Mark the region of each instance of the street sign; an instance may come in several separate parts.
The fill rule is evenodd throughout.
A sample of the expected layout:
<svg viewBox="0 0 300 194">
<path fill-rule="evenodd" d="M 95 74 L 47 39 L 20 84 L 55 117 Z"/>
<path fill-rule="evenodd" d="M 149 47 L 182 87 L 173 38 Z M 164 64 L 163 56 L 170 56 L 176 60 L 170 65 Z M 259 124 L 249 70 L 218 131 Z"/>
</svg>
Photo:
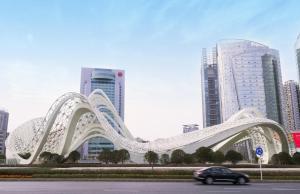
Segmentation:
<svg viewBox="0 0 300 194">
<path fill-rule="evenodd" d="M 263 180 L 262 171 L 262 161 L 263 149 L 261 147 L 257 147 L 256 150 L 256 156 L 258 157 L 260 166 L 260 174 L 261 180 Z"/>
<path fill-rule="evenodd" d="M 261 147 L 257 147 L 259 148 L 256 148 L 256 154 L 259 158 L 260 157 L 263 155 L 263 149 Z"/>
</svg>

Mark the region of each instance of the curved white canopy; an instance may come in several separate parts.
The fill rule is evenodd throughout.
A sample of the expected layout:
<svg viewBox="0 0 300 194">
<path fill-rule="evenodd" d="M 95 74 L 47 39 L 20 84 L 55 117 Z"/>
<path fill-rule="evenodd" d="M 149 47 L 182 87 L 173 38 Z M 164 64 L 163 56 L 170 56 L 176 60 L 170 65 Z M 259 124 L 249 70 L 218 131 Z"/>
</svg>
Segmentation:
<svg viewBox="0 0 300 194">
<path fill-rule="evenodd" d="M 192 153 L 198 148 L 203 146 L 210 147 L 216 150 L 221 149 L 236 142 L 245 137 L 251 138 L 254 146 L 261 146 L 265 150 L 264 159 L 265 163 L 269 161 L 270 157 L 274 154 L 283 150 L 289 152 L 289 147 L 286 134 L 279 124 L 274 121 L 261 117 L 261 114 L 254 109 L 244 109 L 233 116 L 225 123 L 218 125 L 164 139 L 158 139 L 154 141 L 143 143 L 136 141 L 119 116 L 113 105 L 102 90 L 96 90 L 88 97 L 75 93 L 68 93 L 62 96 L 55 101 L 44 118 L 38 118 L 27 122 L 16 129 L 11 133 L 6 142 L 8 162 L 24 164 L 28 164 L 36 162 L 40 153 L 47 151 L 66 156 L 71 152 L 75 150 L 87 140 L 94 137 L 104 137 L 111 141 L 117 149 L 128 149 L 132 161 L 138 163 L 144 163 L 144 154 L 150 150 L 162 154 L 166 153 L 170 155 L 173 150 L 182 149 L 188 153 Z M 30 153 L 30 158 L 24 159 L 19 156 L 26 153 Z"/>
</svg>

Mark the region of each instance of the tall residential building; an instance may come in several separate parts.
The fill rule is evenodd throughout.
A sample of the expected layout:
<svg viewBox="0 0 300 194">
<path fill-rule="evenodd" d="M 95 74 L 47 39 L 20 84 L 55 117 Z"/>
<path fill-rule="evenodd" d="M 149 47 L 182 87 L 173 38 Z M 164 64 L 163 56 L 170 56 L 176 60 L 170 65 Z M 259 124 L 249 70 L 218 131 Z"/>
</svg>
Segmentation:
<svg viewBox="0 0 300 194">
<path fill-rule="evenodd" d="M 211 52 L 207 52 L 206 48 L 202 50 L 202 66 L 201 70 L 202 78 L 202 85 L 201 83 L 202 91 L 202 105 L 203 123 L 203 127 L 207 127 L 215 125 L 220 124 L 221 121 L 220 112 L 219 89 L 217 57 L 216 52 L 216 48 L 213 48 Z"/>
<path fill-rule="evenodd" d="M 296 53 L 296 57 L 298 68 L 298 74 L 299 80 L 298 80 L 300 84 L 300 34 L 299 34 L 296 41 L 295 47 Z"/>
<path fill-rule="evenodd" d="M 289 80 L 284 83 L 284 90 L 285 104 L 287 116 L 287 129 L 291 131 L 292 132 L 296 132 L 296 131 L 300 132 L 300 120 L 299 101 L 299 85 L 295 81 Z"/>
<path fill-rule="evenodd" d="M 220 97 L 221 115 L 222 123 L 228 119 L 234 114 L 240 110 L 249 107 L 255 107 L 266 117 L 286 126 L 284 110 L 283 87 L 281 73 L 280 60 L 278 51 L 262 44 L 246 40 L 225 40 L 217 43 L 217 57 L 218 67 L 219 87 Z"/>
<path fill-rule="evenodd" d="M 8 122 L 9 114 L 8 112 L 4 110 L 0 110 L 0 154 L 5 154 L 5 141 L 7 136 L 7 132 Z"/>
<path fill-rule="evenodd" d="M 124 121 L 124 101 L 125 79 L 125 72 L 122 70 L 107 69 L 91 68 L 82 68 L 81 73 L 81 83 L 80 90 L 81 94 L 83 94 L 87 96 L 91 93 L 96 89 L 101 89 L 104 91 L 115 107 L 120 116 Z M 111 142 L 104 138 L 93 138 L 83 145 L 82 155 L 83 159 L 95 159 L 103 148 L 110 149 L 114 148 Z"/>
</svg>

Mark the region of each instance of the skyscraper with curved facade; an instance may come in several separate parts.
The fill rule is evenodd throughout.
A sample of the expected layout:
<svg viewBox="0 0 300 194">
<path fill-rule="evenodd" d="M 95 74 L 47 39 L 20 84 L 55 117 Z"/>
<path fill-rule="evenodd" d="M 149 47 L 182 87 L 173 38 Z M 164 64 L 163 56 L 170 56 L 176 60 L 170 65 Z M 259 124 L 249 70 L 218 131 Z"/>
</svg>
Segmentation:
<svg viewBox="0 0 300 194">
<path fill-rule="evenodd" d="M 245 40 L 222 40 L 217 45 L 217 55 L 220 101 L 222 123 L 225 121 L 238 111 L 248 107 L 255 107 L 268 118 L 278 122 L 286 127 L 284 110 L 283 87 L 281 73 L 280 60 L 278 51 L 267 46 L 256 42 Z"/>
</svg>

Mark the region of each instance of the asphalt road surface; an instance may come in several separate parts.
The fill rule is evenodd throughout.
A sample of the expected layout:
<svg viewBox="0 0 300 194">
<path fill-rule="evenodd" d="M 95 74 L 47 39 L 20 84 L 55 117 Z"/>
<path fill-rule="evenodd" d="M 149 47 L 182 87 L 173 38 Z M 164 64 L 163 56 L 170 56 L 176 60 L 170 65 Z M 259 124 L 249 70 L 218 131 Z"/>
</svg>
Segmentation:
<svg viewBox="0 0 300 194">
<path fill-rule="evenodd" d="M 211 194 L 216 193 L 228 193 L 257 194 L 300 194 L 300 183 L 253 183 L 246 185 L 218 184 L 207 186 L 208 185 L 203 185 L 197 182 L 98 182 L 76 181 L 72 182 L 66 181 L 54 182 L 20 182 L 22 181 L 12 182 L 5 181 L 0 183 L 0 194 L 196 194 L 207 193 Z"/>
</svg>

